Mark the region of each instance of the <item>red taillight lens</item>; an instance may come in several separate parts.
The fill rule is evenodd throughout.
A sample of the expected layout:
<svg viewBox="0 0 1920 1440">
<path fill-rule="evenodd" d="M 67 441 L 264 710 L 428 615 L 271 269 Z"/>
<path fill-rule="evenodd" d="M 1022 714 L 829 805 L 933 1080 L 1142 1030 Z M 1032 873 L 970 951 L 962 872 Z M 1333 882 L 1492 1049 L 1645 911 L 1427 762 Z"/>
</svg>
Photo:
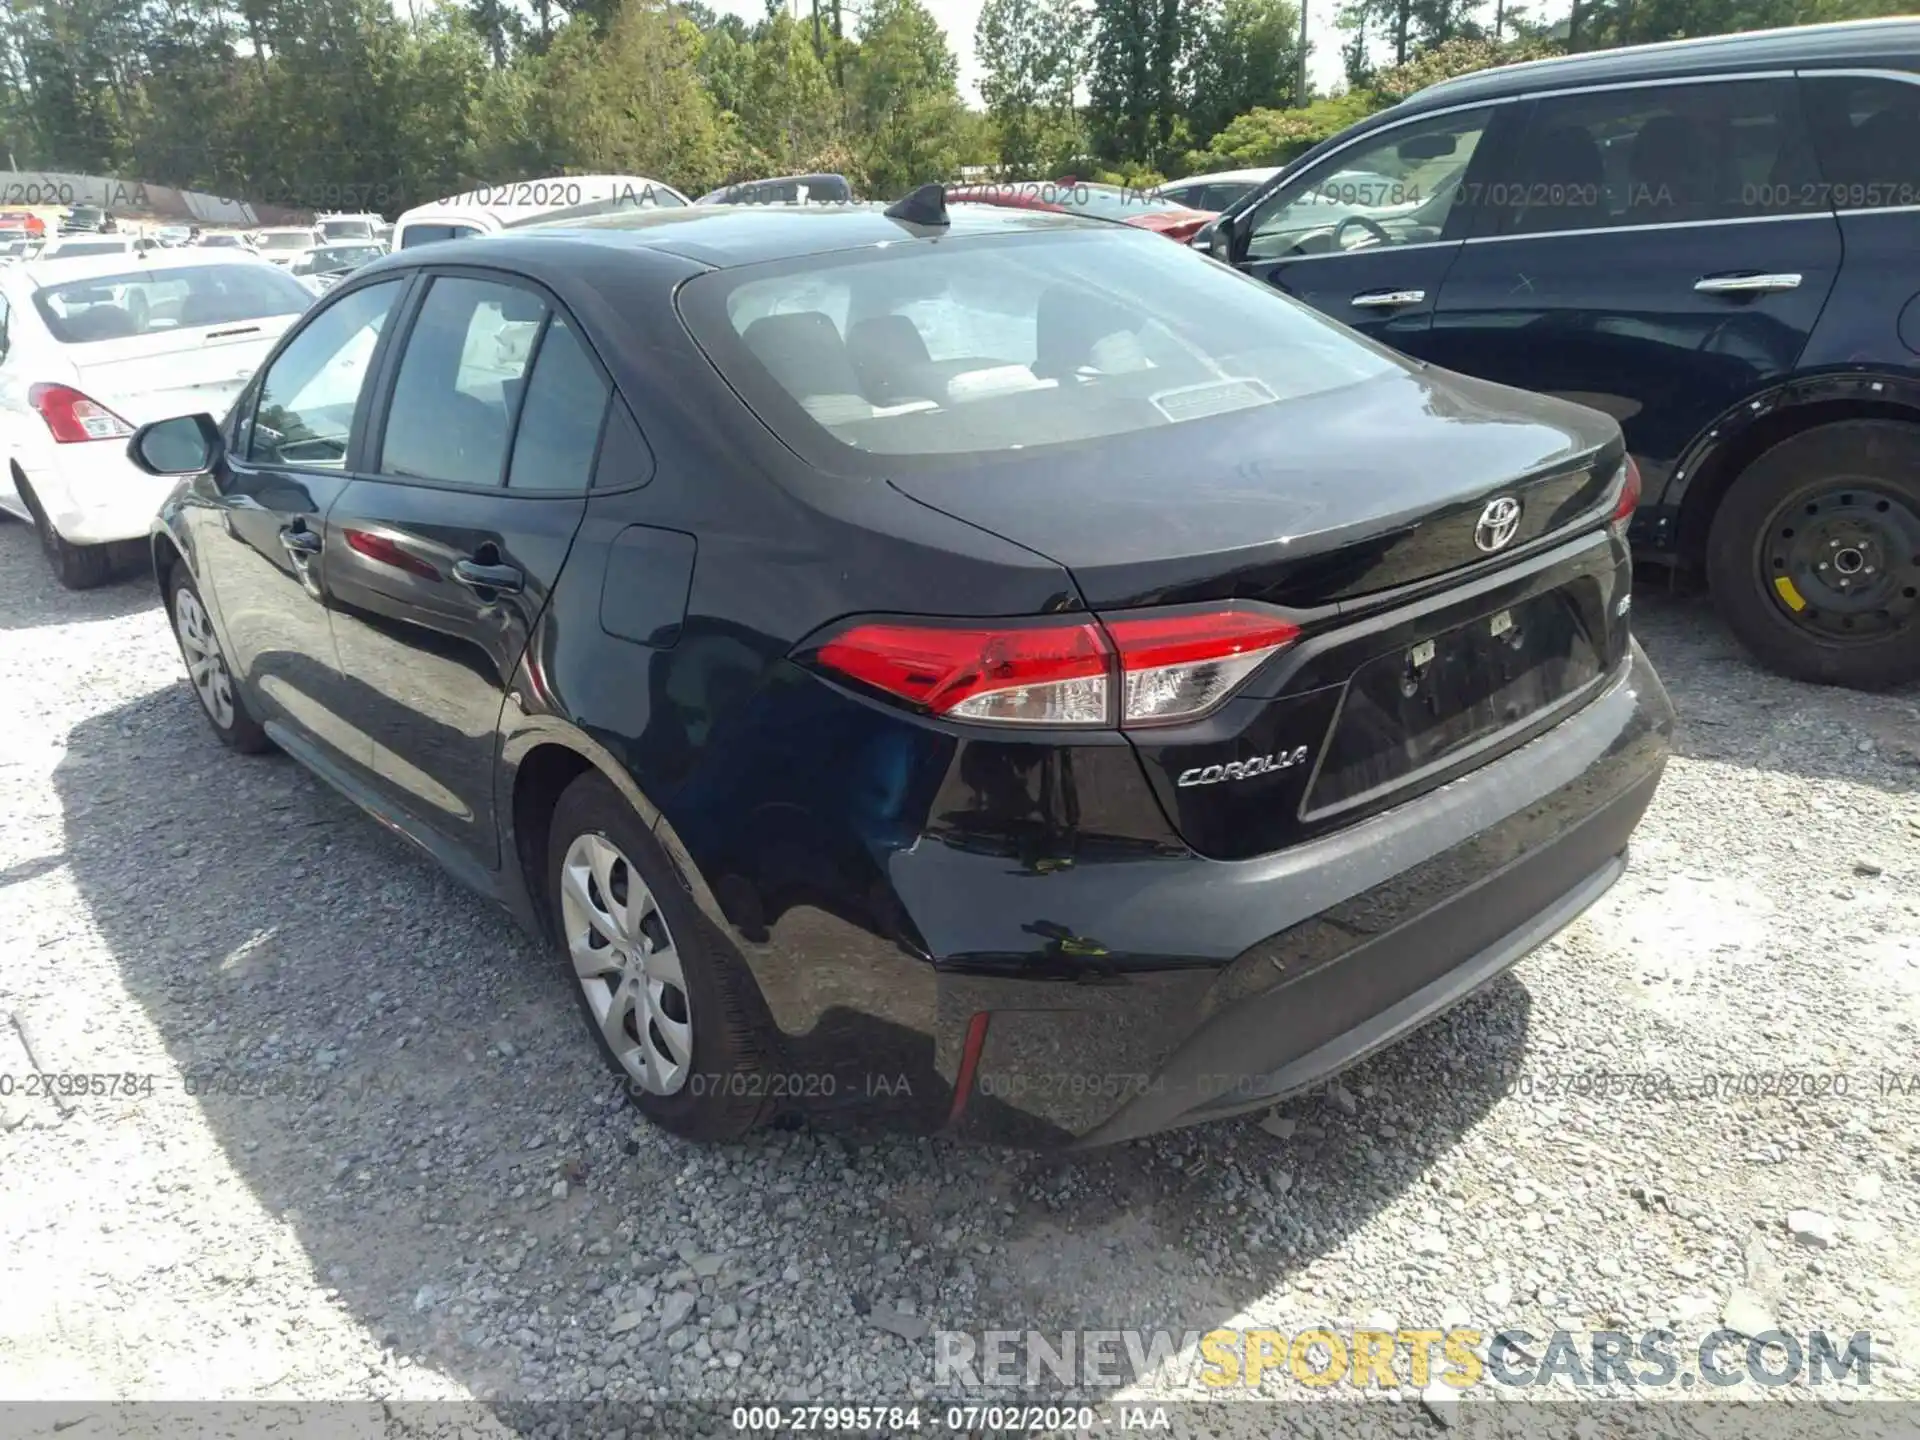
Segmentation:
<svg viewBox="0 0 1920 1440">
<path fill-rule="evenodd" d="M 36 383 L 29 388 L 29 403 L 41 416 L 57 443 L 65 444 L 124 438 L 134 433 L 134 427 L 110 409 L 71 387 L 53 383 Z"/>
<path fill-rule="evenodd" d="M 820 665 L 938 714 L 973 720 L 1037 725 L 1100 725 L 1109 723 L 1110 648 L 1096 624 L 1083 622 L 1002 628 L 875 623 L 856 626 L 822 646 L 816 657 Z"/>
<path fill-rule="evenodd" d="M 1230 609 L 1189 615 L 1124 618 L 1106 622 L 1119 653 L 1123 672 L 1123 725 L 1165 724 L 1194 718 L 1215 708 L 1263 662 L 1300 635 L 1299 626 L 1260 612 Z"/>
<path fill-rule="evenodd" d="M 1634 459 L 1629 455 L 1624 460 L 1621 468 L 1623 472 L 1618 496 L 1609 523 L 1616 533 L 1624 537 L 1627 527 L 1636 511 L 1640 501 L 1642 488 L 1640 472 Z"/>
<path fill-rule="evenodd" d="M 879 623 L 857 625 L 826 643 L 813 656 L 818 665 L 936 714 L 989 723 L 1066 726 L 1161 725 L 1195 719 L 1221 704 L 1261 663 L 1300 635 L 1298 626 L 1257 610 L 1229 608 L 1198 613 L 1121 617 L 1099 624 L 1082 619 L 1013 627 Z"/>
</svg>

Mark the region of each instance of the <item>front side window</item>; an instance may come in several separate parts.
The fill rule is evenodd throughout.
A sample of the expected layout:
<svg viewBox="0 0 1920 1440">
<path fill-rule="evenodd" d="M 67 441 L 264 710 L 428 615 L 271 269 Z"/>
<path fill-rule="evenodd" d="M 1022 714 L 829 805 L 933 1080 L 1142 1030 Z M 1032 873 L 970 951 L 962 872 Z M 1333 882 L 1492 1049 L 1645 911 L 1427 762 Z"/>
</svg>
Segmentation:
<svg viewBox="0 0 1920 1440">
<path fill-rule="evenodd" d="M 1920 85 L 1878 77 L 1823 76 L 1801 78 L 1801 91 L 1829 203 L 1838 210 L 1920 205 Z"/>
<path fill-rule="evenodd" d="M 1523 234 L 1762 217 L 1825 210 L 1791 80 L 1703 82 L 1606 90 L 1537 101 L 1516 146 L 1510 173 L 1488 177 L 1486 200 L 1497 217 L 1497 234 Z"/>
<path fill-rule="evenodd" d="M 531 357 L 533 342 L 548 311 L 542 299 L 528 290 L 488 281 L 446 276 L 435 278 L 406 340 L 394 386 L 378 469 L 395 477 L 484 486 L 502 484 L 512 420 Z"/>
<path fill-rule="evenodd" d="M 54 338 L 64 344 L 84 344 L 303 313 L 313 301 L 312 293 L 279 270 L 255 265 L 213 263 L 199 266 L 131 271 L 42 286 L 33 296 L 36 307 Z"/>
<path fill-rule="evenodd" d="M 1080 441 L 1266 406 L 1339 388 L 1388 372 L 1397 363 L 1384 352 L 1268 287 L 1142 231 L 1115 227 L 1011 236 L 951 247 L 911 247 L 874 258 L 870 251 L 721 271 L 689 281 L 681 291 L 682 311 L 703 348 L 773 429 L 832 468 L 856 451 L 892 457 L 974 455 Z"/>
<path fill-rule="evenodd" d="M 342 470 L 355 417 L 364 405 L 365 382 L 381 329 L 401 288 L 397 280 L 356 290 L 319 311 L 289 342 L 260 381 L 258 403 L 243 443 L 246 457 L 251 462 Z"/>
<path fill-rule="evenodd" d="M 1251 212 L 1245 259 L 1267 260 L 1440 240 L 1455 209 L 1467 201 L 1466 171 L 1494 113 L 1490 108 L 1435 116 L 1402 124 L 1346 147 L 1280 189 Z"/>
</svg>

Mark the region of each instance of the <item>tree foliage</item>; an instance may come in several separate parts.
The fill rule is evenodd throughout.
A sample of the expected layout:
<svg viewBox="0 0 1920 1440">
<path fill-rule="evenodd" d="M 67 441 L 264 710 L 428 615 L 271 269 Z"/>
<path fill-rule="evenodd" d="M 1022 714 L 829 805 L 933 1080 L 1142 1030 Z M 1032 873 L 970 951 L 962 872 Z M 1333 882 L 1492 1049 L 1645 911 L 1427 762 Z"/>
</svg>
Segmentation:
<svg viewBox="0 0 1920 1440">
<path fill-rule="evenodd" d="M 923 0 L 818 0 L 798 19 L 778 0 L 756 22 L 717 12 L 711 0 L 8 0 L 0 9 L 0 124 L 13 168 L 112 174 L 300 208 L 402 208 L 477 184 L 594 170 L 649 174 L 693 193 L 735 179 L 812 170 L 841 171 L 864 193 L 887 198 L 977 164 L 1020 178 L 1095 177 L 1136 184 L 1197 170 L 1283 163 L 1375 109 L 1453 74 L 1551 53 L 1897 11 L 1888 0 L 1578 0 L 1568 21 L 1550 30 L 1516 0 L 1346 0 L 1343 95 L 1299 95 L 1299 0 L 985 0 L 975 35 L 984 114 L 961 102 L 954 53 Z"/>
</svg>

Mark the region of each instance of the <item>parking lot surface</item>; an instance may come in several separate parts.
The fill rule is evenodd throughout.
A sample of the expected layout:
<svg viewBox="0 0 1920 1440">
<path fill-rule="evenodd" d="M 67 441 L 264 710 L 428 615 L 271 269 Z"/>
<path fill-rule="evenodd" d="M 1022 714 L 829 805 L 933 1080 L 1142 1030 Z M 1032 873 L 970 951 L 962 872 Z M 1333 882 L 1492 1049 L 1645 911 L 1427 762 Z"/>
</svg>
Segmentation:
<svg viewBox="0 0 1920 1440">
<path fill-rule="evenodd" d="M 1872 1335 L 1872 1394 L 1920 1399 L 1920 692 L 1867 696 L 1771 679 L 1742 656 L 1703 602 L 1642 590 L 1636 624 L 1681 713 L 1676 754 L 1622 880 L 1587 916 L 1469 1004 L 1321 1092 L 1256 1116 L 1077 1157 L 1036 1157 L 930 1140 L 792 1129 L 707 1151 L 652 1131 L 627 1108 L 588 1043 L 556 961 L 291 761 L 225 753 L 198 715 L 152 584 L 140 575 L 88 594 L 58 590 L 24 525 L 0 524 L 0 1074 L 17 1077 L 0 1104 L 0 1397 L 901 1399 L 936 1395 L 933 1330 L 1434 1328 L 1816 1332 Z M 1173 1361 L 1125 1395 L 1203 1394 L 1205 1383 Z M 1261 1394 L 1316 1394 L 1276 1367 Z M 1442 1424 L 1408 1382 L 1407 1424 Z M 1806 1380 L 1730 1393 L 1809 1398 Z"/>
</svg>

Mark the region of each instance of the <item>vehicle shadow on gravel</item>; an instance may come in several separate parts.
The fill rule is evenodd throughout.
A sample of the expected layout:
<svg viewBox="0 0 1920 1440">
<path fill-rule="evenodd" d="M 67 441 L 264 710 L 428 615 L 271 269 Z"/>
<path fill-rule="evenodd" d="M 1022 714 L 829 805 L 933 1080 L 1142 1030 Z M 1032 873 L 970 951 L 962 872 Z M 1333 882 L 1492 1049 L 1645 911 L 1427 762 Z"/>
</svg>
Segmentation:
<svg viewBox="0 0 1920 1440">
<path fill-rule="evenodd" d="M 13 580 L 0 611 L 0 633 L 51 625 L 118 618 L 160 605 L 161 598 L 147 564 L 144 544 L 123 554 L 109 582 L 91 590 L 73 591 L 60 586 L 46 563 L 32 527 L 10 515 L 0 514 L 0 545 L 7 553 L 8 569 Z"/>
<path fill-rule="evenodd" d="M 932 1342 L 882 1333 L 872 1318 L 908 1306 L 941 1329 L 1211 1328 L 1278 1294 L 1315 1257 L 1344 1246 L 1386 1206 L 1408 1205 L 1414 1217 L 1465 1202 L 1421 1180 L 1504 1093 L 1526 1043 L 1530 997 L 1512 977 L 1348 1075 L 1339 1089 L 1287 1103 L 1270 1130 L 1247 1117 L 1080 1156 L 1039 1157 L 914 1138 L 793 1129 L 706 1151 L 652 1131 L 629 1111 L 583 1035 L 563 978 L 518 930 L 287 759 L 224 752 L 179 684 L 76 726 L 55 775 L 71 874 L 127 988 L 196 1092 L 163 1075 L 158 1103 L 182 1107 L 171 1124 L 204 1124 L 264 1210 L 290 1226 L 318 1278 L 381 1344 L 488 1397 L 633 1398 L 649 1389 L 740 1398 L 844 1398 L 869 1365 L 886 1395 L 933 1378 Z M 217 1234 L 186 1265 L 199 1283 L 258 1273 L 262 1257 L 226 1253 Z M 1383 1267 L 1425 1272 L 1443 1261 L 1396 1245 Z"/>
</svg>

